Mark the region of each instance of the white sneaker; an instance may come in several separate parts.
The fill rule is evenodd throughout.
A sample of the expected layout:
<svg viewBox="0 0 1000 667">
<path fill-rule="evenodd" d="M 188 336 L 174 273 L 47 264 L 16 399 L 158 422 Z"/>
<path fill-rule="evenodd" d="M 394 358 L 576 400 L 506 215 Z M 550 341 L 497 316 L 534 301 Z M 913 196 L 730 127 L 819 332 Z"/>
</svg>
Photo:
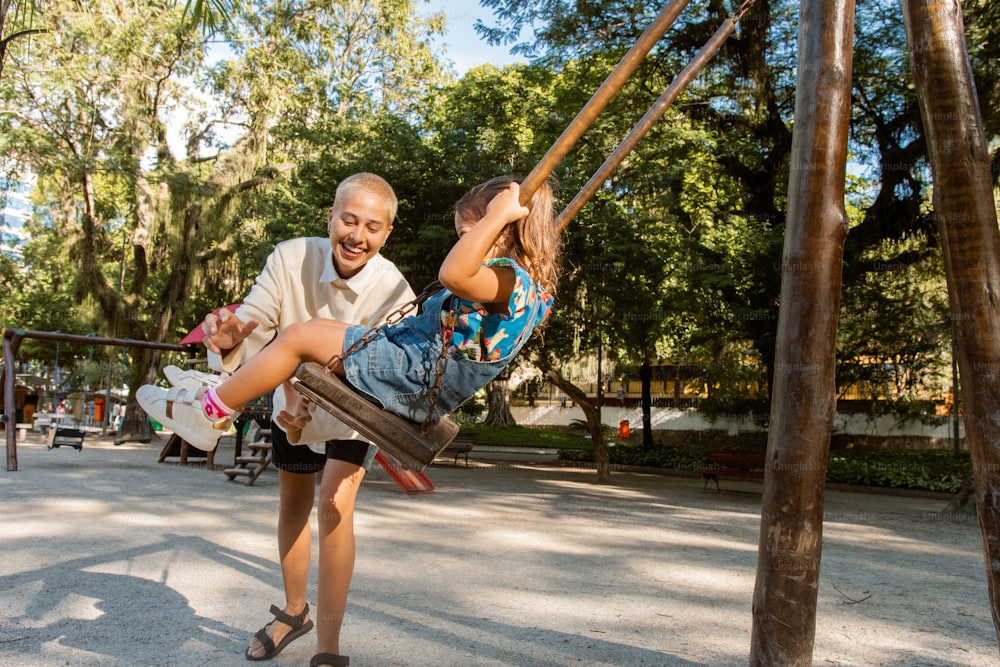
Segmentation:
<svg viewBox="0 0 1000 667">
<path fill-rule="evenodd" d="M 194 392 L 203 387 L 210 387 L 218 385 L 225 379 L 226 375 L 208 373 L 187 369 L 183 369 L 174 365 L 169 365 L 163 368 L 163 373 L 172 386 L 185 388 Z"/>
<path fill-rule="evenodd" d="M 143 385 L 136 392 L 137 401 L 150 418 L 158 422 L 195 447 L 204 451 L 213 451 L 216 447 L 219 439 L 239 414 L 235 413 L 229 418 L 216 422 L 206 415 L 201 405 L 201 390 L 195 391 L 181 387 L 173 387 L 169 390 L 151 385 Z"/>
</svg>

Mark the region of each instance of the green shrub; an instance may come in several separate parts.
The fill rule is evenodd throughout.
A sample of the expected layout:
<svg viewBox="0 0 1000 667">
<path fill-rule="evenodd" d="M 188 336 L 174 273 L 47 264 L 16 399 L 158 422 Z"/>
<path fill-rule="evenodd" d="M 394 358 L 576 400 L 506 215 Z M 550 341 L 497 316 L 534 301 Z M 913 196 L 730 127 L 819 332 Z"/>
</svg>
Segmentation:
<svg viewBox="0 0 1000 667">
<path fill-rule="evenodd" d="M 470 426 L 463 426 L 463 432 L 473 433 L 476 437 L 476 443 L 482 445 L 534 447 L 564 449 L 570 450 L 587 446 L 589 442 L 581 435 L 559 430 L 524 427 L 520 426 L 496 427 L 478 424 Z"/>
<path fill-rule="evenodd" d="M 884 487 L 919 489 L 937 491 L 957 492 L 961 487 L 964 478 L 971 465 L 969 452 L 954 453 L 946 450 L 895 451 L 891 450 L 852 450 L 831 453 L 828 463 L 827 482 Z"/>
<path fill-rule="evenodd" d="M 869 450 L 853 449 L 831 454 L 828 461 L 826 482 L 881 487 L 902 488 L 950 492 L 958 492 L 971 463 L 968 451 L 957 454 L 947 450 Z M 677 470 L 691 470 L 708 463 L 710 452 L 716 449 L 732 449 L 732 446 L 665 446 L 647 447 L 631 444 L 618 444 L 609 448 L 610 464 L 615 465 L 649 467 Z M 559 451 L 559 460 L 593 463 L 593 447 Z"/>
<path fill-rule="evenodd" d="M 708 453 L 715 448 L 703 445 L 689 446 L 661 446 L 647 447 L 637 444 L 625 444 L 617 443 L 609 448 L 610 463 L 614 465 L 649 467 L 678 470 L 692 470 L 708 460 Z M 567 450 L 560 450 L 558 458 L 562 460 L 581 462 L 594 462 L 593 447 L 583 449 Z"/>
<path fill-rule="evenodd" d="M 949 450 L 881 450 L 853 448 L 830 453 L 827 469 L 827 482 L 869 486 L 952 492 L 959 491 L 971 465 L 969 452 L 954 453 Z M 564 461 L 593 463 L 593 445 L 579 425 L 567 427 L 489 427 L 482 425 L 465 425 L 463 430 L 475 433 L 477 443 L 485 445 L 542 447 L 559 449 L 558 458 Z M 643 467 L 689 471 L 708 463 L 710 451 L 721 449 L 737 449 L 742 447 L 731 442 L 713 442 L 709 437 L 695 444 L 645 446 L 634 440 L 620 443 L 609 433 L 609 456 L 611 465 Z M 747 443 L 746 449 L 760 449 L 753 443 Z"/>
</svg>

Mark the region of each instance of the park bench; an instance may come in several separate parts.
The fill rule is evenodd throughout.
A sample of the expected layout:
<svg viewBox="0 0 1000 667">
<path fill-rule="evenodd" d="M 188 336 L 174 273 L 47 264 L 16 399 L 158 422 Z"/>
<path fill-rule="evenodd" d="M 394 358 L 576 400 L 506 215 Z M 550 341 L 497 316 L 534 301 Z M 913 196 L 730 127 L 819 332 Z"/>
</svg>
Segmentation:
<svg viewBox="0 0 1000 667">
<path fill-rule="evenodd" d="M 763 480 L 765 465 L 765 452 L 757 450 L 716 450 L 709 453 L 709 464 L 695 468 L 694 472 L 702 475 L 705 480 L 703 491 L 707 489 L 709 481 L 715 482 L 717 492 L 721 491 L 719 484 L 719 478 L 746 479 Z"/>
<path fill-rule="evenodd" d="M 451 442 L 440 452 L 439 456 L 446 456 L 450 455 L 454 456 L 454 463 L 456 466 L 459 457 L 463 455 L 467 466 L 469 465 L 469 454 L 473 449 L 475 442 L 475 435 L 471 433 L 465 433 L 459 432 Z"/>
<path fill-rule="evenodd" d="M 52 449 L 64 446 L 73 447 L 79 452 L 82 448 L 86 432 L 82 429 L 78 429 L 65 427 L 52 427 L 49 431 L 47 448 Z"/>
</svg>

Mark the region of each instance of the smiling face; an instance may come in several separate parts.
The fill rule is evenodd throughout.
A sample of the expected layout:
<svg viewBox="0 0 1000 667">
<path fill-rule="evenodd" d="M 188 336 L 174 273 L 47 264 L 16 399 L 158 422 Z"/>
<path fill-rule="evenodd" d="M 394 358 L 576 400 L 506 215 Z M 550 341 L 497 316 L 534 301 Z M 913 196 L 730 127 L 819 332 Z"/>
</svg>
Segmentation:
<svg viewBox="0 0 1000 667">
<path fill-rule="evenodd" d="M 328 231 L 332 249 L 334 265 L 340 278 L 349 278 L 357 274 L 371 258 L 378 253 L 392 229 L 391 217 L 385 200 L 380 196 L 359 188 L 355 188 L 343 198 L 343 202 L 330 209 L 328 220 Z"/>
</svg>

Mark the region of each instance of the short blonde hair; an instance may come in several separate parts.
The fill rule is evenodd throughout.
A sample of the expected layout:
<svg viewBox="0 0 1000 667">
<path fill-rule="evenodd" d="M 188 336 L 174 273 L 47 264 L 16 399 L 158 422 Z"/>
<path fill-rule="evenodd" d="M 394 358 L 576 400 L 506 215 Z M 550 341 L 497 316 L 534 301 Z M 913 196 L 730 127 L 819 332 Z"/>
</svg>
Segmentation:
<svg viewBox="0 0 1000 667">
<path fill-rule="evenodd" d="M 387 208 L 390 227 L 393 223 L 398 209 L 398 199 L 391 185 L 383 178 L 375 174 L 367 172 L 362 172 L 351 175 L 340 182 L 336 190 L 335 197 L 331 210 L 335 212 L 341 209 L 346 199 L 356 190 L 363 190 L 383 199 Z"/>
</svg>

